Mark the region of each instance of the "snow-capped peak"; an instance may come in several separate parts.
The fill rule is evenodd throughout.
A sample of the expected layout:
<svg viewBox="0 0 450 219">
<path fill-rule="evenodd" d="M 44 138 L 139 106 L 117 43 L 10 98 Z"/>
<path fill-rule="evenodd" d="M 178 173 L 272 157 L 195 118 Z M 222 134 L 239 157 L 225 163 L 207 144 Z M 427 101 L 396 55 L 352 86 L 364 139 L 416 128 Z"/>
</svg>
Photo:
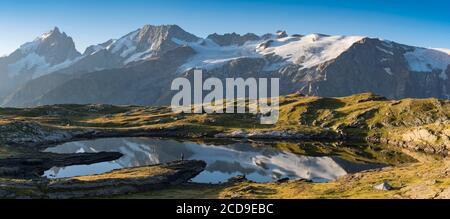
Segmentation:
<svg viewBox="0 0 450 219">
<path fill-rule="evenodd" d="M 145 59 L 179 46 L 169 39 L 176 37 L 188 41 L 188 42 L 197 41 L 199 38 L 185 31 L 176 25 L 161 25 L 157 26 L 153 25 L 146 25 L 132 32 L 131 32 L 109 45 L 108 49 L 111 53 L 119 55 L 120 57 L 124 59 L 124 65 L 131 62 Z"/>
<path fill-rule="evenodd" d="M 35 39 L 34 41 L 26 43 L 19 47 L 20 48 L 10 55 L 11 58 L 7 64 L 6 71 L 10 78 L 18 75 L 22 75 L 26 78 L 35 78 L 55 71 L 68 66 L 81 55 L 75 48 L 72 38 L 67 36 L 64 32 L 60 32 L 59 28 L 56 27 L 50 31 L 43 34 Z"/>
<path fill-rule="evenodd" d="M 24 53 L 29 53 L 34 51 L 38 49 L 39 45 L 48 40 L 54 36 L 58 36 L 60 35 L 64 37 L 68 37 L 67 36 L 65 33 L 61 33 L 58 27 L 54 27 L 54 29 L 43 34 L 31 42 L 26 43 L 20 46 L 19 50 L 20 50 Z"/>
<path fill-rule="evenodd" d="M 58 27 L 54 27 L 54 29 L 46 33 L 45 33 L 39 37 L 42 40 L 44 40 L 48 38 L 54 34 L 61 34 L 61 33 Z"/>
</svg>

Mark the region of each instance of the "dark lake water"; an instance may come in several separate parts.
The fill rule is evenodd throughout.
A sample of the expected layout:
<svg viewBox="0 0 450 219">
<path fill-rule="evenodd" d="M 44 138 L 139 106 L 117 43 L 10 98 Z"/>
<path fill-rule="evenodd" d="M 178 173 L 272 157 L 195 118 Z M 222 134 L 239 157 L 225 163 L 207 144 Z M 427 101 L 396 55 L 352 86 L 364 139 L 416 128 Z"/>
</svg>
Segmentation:
<svg viewBox="0 0 450 219">
<path fill-rule="evenodd" d="M 216 144 L 204 144 L 187 141 L 147 138 L 108 138 L 65 143 L 45 150 L 46 152 L 61 153 L 78 153 L 107 151 L 121 153 L 125 155 L 117 160 L 86 165 L 77 165 L 62 167 L 54 167 L 44 172 L 44 176 L 51 178 L 57 178 L 104 173 L 116 169 L 148 165 L 168 162 L 181 159 L 182 154 L 186 160 L 203 160 L 207 162 L 207 169 L 191 180 L 194 182 L 209 183 L 225 182 L 231 177 L 245 174 L 248 179 L 258 182 L 268 182 L 287 177 L 291 179 L 303 178 L 318 182 L 324 182 L 333 180 L 355 170 L 371 169 L 377 166 L 346 161 L 339 158 L 326 156 L 320 157 L 304 156 L 278 150 L 273 147 L 259 146 L 255 147 L 248 143 Z"/>
</svg>

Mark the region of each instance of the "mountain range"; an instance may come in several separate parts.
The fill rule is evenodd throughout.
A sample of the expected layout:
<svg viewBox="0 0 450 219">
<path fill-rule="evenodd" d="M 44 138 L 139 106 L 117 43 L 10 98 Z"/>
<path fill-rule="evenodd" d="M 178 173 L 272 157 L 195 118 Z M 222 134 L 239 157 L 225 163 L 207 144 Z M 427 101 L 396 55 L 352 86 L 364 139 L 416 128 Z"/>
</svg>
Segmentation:
<svg viewBox="0 0 450 219">
<path fill-rule="evenodd" d="M 289 34 L 284 31 L 260 35 L 250 33 L 243 35 L 234 33 L 222 34 L 215 33 L 203 38 L 191 34 L 176 25 L 146 25 L 117 39 L 90 46 L 82 54 L 76 50 L 73 39 L 56 28 L 25 44 L 9 55 L 0 58 L 0 102 L 2 106 L 23 107 L 51 104 L 76 103 L 80 104 L 91 103 L 140 105 L 169 104 L 173 92 L 169 90 L 172 80 L 177 77 L 191 77 L 194 69 L 203 69 L 205 77 L 213 76 L 223 79 L 229 77 L 280 77 L 280 94 L 299 93 L 306 95 L 331 96 L 344 96 L 364 92 L 372 92 L 393 99 L 412 97 L 418 98 L 433 97 L 450 100 L 450 50 L 417 47 L 380 39 L 361 36 L 332 36 L 321 34 Z"/>
</svg>

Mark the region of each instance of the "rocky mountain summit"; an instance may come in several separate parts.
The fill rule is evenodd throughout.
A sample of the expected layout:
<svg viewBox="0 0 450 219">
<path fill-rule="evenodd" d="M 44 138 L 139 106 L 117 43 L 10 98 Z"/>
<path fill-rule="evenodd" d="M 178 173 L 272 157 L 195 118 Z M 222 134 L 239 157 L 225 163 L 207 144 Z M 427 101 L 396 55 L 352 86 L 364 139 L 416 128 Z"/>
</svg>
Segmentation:
<svg viewBox="0 0 450 219">
<path fill-rule="evenodd" d="M 114 56 L 119 61 L 118 65 L 122 66 L 135 61 L 143 60 L 163 54 L 168 51 L 177 48 L 179 45 L 175 43 L 172 39 L 182 40 L 186 42 L 194 42 L 200 39 L 199 38 L 185 31 L 176 25 L 164 25 L 160 26 L 146 25 L 132 32 L 131 32 L 117 40 L 110 40 L 104 43 L 88 47 L 85 52 L 86 59 L 89 59 L 97 53 L 107 53 L 111 56 Z M 103 68 L 111 68 L 106 66 Z"/>
<path fill-rule="evenodd" d="M 68 67 L 82 55 L 75 49 L 75 45 L 71 37 L 67 36 L 66 33 L 62 32 L 56 27 L 54 29 L 44 34 L 32 41 L 24 44 L 8 56 L 0 58 L 0 97 L 1 97 L 30 80 L 35 79 L 41 76 Z"/>
</svg>

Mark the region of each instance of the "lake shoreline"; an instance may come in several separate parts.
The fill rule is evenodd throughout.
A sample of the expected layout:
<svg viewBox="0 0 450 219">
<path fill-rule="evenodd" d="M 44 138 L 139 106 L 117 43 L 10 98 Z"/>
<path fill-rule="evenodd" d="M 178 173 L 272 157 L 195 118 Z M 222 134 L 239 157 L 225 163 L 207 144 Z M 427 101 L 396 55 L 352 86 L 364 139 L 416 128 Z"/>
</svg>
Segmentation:
<svg viewBox="0 0 450 219">
<path fill-rule="evenodd" d="M 449 101 L 430 98 L 422 99 L 389 100 L 370 93 L 364 93 L 345 97 L 333 98 L 293 95 L 280 97 L 280 118 L 276 125 L 261 125 L 255 115 L 249 114 L 176 114 L 168 107 L 121 106 L 95 104 L 85 105 L 59 105 L 20 109 L 8 108 L 0 108 L 0 159 L 4 159 L 33 157 L 49 146 L 72 141 L 116 137 L 162 137 L 192 139 L 203 139 L 207 138 L 227 140 L 229 137 L 253 141 L 268 139 L 273 141 L 292 140 L 345 141 L 362 141 L 383 144 L 370 156 L 385 156 L 382 151 L 391 145 L 399 150 L 407 149 L 408 152 L 426 152 L 422 155 L 430 159 L 447 160 L 450 152 L 450 138 Z M 435 179 L 446 186 L 447 181 L 438 179 L 447 176 L 441 169 L 447 166 L 446 162 L 436 161 L 417 164 L 404 164 L 408 169 L 423 164 L 419 168 L 429 167 L 437 171 Z M 341 145 L 331 148 L 324 147 L 314 148 L 315 152 L 322 154 L 333 154 L 335 149 L 341 150 Z M 277 144 L 276 147 L 297 152 L 302 149 L 294 145 Z M 403 183 L 380 174 L 378 180 L 388 179 L 399 183 L 398 187 L 404 188 Z M 393 161 L 399 157 L 399 153 L 388 154 Z M 400 171 L 393 173 L 400 179 L 405 175 Z M 414 184 L 415 177 L 411 174 L 409 183 Z M 358 153 L 354 153 L 353 158 L 358 160 Z M 346 187 L 343 183 L 340 188 L 333 188 L 338 190 Z M 4 179 L 8 181 L 22 180 L 20 179 Z M 309 153 L 309 151 L 300 151 L 300 153 Z M 332 184 L 323 184 L 324 187 Z M 347 194 L 351 197 L 355 194 Z"/>
</svg>

